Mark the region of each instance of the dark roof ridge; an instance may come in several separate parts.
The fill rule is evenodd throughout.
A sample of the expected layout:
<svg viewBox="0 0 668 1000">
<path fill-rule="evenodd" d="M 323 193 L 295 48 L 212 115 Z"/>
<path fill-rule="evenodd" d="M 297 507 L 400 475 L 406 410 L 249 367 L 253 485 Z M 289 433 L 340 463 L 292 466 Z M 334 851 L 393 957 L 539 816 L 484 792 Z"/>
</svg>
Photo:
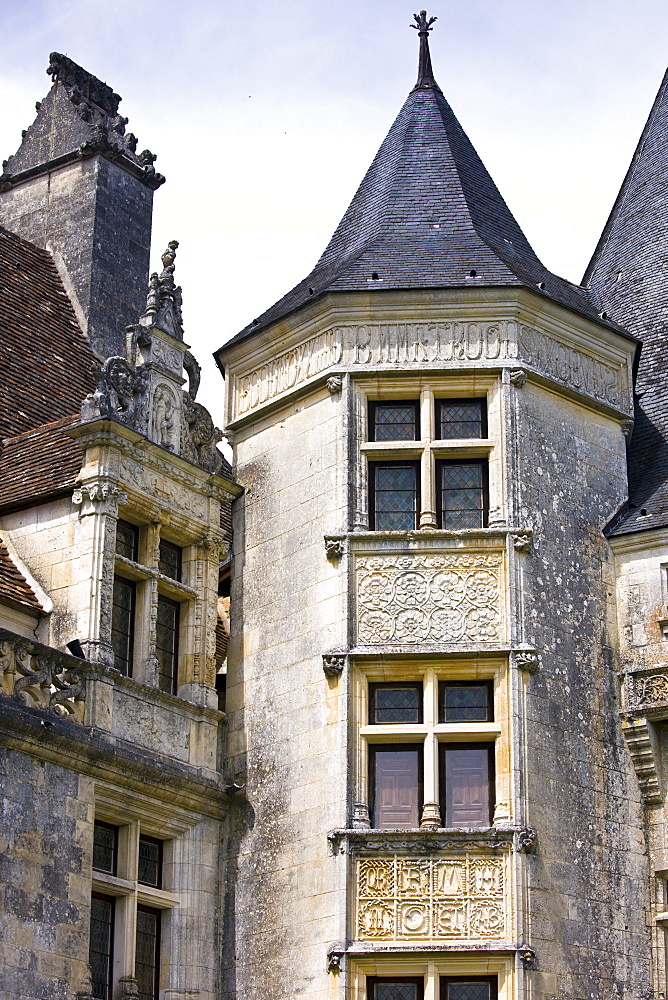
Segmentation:
<svg viewBox="0 0 668 1000">
<path fill-rule="evenodd" d="M 599 262 L 604 255 L 614 230 L 615 223 L 626 205 L 631 194 L 631 186 L 635 175 L 641 163 L 642 155 L 651 136 L 652 124 L 656 115 L 668 97 L 668 67 L 665 72 L 631 160 L 612 208 L 610 212 L 591 258 L 585 270 L 582 280 L 582 286 L 589 287 Z"/>
</svg>

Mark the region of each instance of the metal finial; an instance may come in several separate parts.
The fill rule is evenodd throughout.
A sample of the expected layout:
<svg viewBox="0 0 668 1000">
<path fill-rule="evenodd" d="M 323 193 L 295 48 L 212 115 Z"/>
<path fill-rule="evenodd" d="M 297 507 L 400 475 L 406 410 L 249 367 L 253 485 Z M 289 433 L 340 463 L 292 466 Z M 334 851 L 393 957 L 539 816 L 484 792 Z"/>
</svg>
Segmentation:
<svg viewBox="0 0 668 1000">
<path fill-rule="evenodd" d="M 410 26 L 419 31 L 420 45 L 418 75 L 418 79 L 413 91 L 426 89 L 435 90 L 442 93 L 435 80 L 432 69 L 429 48 L 429 33 L 433 30 L 431 26 L 437 19 L 436 15 L 428 18 L 426 11 L 422 10 L 419 14 L 413 14 L 416 23 Z"/>
<path fill-rule="evenodd" d="M 431 26 L 438 18 L 434 16 L 428 19 L 426 10 L 423 10 L 418 14 L 413 15 L 416 24 L 409 26 L 417 30 L 421 33 L 425 32 L 429 32 L 433 30 Z"/>
</svg>

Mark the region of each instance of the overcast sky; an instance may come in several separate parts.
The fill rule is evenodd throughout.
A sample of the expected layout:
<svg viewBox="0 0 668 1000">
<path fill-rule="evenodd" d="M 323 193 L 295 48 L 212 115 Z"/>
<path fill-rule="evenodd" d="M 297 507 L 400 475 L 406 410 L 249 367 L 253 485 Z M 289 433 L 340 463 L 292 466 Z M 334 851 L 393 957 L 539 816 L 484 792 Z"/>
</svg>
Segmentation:
<svg viewBox="0 0 668 1000">
<path fill-rule="evenodd" d="M 209 354 L 305 276 L 319 256 L 416 78 L 418 33 L 409 29 L 416 6 L 394 0 L 331 0 L 327 4 L 293 0 L 251 0 L 237 5 L 225 0 L 0 0 L 3 61 L 0 71 L 0 160 L 14 153 L 50 83 L 45 73 L 50 50 L 62 51 L 113 87 L 123 98 L 121 109 L 140 144 L 158 154 L 156 168 L 168 178 L 155 195 L 153 269 L 168 240 L 179 239 L 176 278 L 183 285 L 186 338 L 205 370 L 202 398 L 221 422 L 220 383 Z M 431 46 L 435 77 L 544 265 L 569 279 L 579 281 L 625 173 L 668 61 L 668 6 L 656 0 L 469 0 L 464 4 L 437 0 Z"/>
</svg>

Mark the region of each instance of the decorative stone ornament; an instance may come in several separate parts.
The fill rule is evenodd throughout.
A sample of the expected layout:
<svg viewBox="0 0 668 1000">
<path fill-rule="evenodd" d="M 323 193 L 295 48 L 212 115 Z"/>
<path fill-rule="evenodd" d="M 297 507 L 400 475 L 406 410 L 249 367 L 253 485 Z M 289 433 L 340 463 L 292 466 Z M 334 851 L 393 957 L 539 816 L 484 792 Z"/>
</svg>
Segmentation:
<svg viewBox="0 0 668 1000">
<path fill-rule="evenodd" d="M 355 803 L 353 809 L 352 828 L 356 830 L 367 830 L 371 829 L 370 819 L 368 806 L 364 803 Z"/>
<path fill-rule="evenodd" d="M 428 802 L 424 804 L 422 814 L 420 825 L 420 829 L 438 829 L 442 827 L 440 809 L 438 803 L 432 802 Z"/>
<path fill-rule="evenodd" d="M 345 655 L 337 654 L 323 654 L 323 670 L 326 676 L 330 678 L 339 677 L 342 673 L 345 667 L 346 661 Z"/>
<path fill-rule="evenodd" d="M 345 538 L 341 535 L 333 535 L 329 536 L 324 536 L 326 555 L 327 559 L 332 562 L 336 562 L 344 555 L 345 547 Z"/>
<path fill-rule="evenodd" d="M 533 969 L 536 964 L 536 955 L 533 949 L 527 946 L 524 946 L 520 948 L 518 953 L 523 966 L 526 969 Z"/>
<path fill-rule="evenodd" d="M 342 963 L 345 953 L 345 949 L 339 944 L 334 944 L 329 949 L 327 955 L 327 971 L 330 973 L 339 973 L 341 970 Z"/>
<path fill-rule="evenodd" d="M 327 388 L 330 394 L 336 394 L 342 391 L 343 384 L 343 380 L 341 376 L 331 376 L 327 379 L 326 384 Z"/>
<path fill-rule="evenodd" d="M 519 852 L 530 853 L 535 849 L 537 838 L 536 830 L 530 827 L 525 827 L 516 834 L 516 848 Z"/>
<path fill-rule="evenodd" d="M 530 674 L 536 673 L 539 668 L 539 658 L 537 652 L 532 649 L 520 649 L 514 651 L 513 656 L 516 668 L 525 671 Z"/>
<path fill-rule="evenodd" d="M 527 554 L 532 551 L 533 541 L 533 534 L 531 529 L 519 529 L 512 532 L 511 533 L 514 548 L 517 552 Z"/>
<path fill-rule="evenodd" d="M 510 371 L 509 378 L 510 383 L 520 389 L 527 381 L 527 374 L 525 370 L 521 369 L 515 369 Z"/>
</svg>

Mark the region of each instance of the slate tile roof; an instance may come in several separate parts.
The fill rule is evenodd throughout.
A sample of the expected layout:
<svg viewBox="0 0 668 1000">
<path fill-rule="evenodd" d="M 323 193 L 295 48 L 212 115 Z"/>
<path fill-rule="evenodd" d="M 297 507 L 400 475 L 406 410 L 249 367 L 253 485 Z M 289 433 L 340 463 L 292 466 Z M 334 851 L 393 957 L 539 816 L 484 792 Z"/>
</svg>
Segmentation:
<svg viewBox="0 0 668 1000">
<path fill-rule="evenodd" d="M 0 455 L 0 511 L 38 504 L 51 497 L 71 491 L 81 469 L 83 457 L 80 447 L 63 432 L 80 421 L 79 415 L 75 414 L 3 440 Z"/>
<path fill-rule="evenodd" d="M 76 320 L 71 304 L 50 254 L 0 226 L 0 437 L 13 437 L 38 426 L 61 419 L 78 409 L 85 396 L 95 388 L 94 366 L 96 359 Z"/>
<path fill-rule="evenodd" d="M 636 421 L 628 453 L 630 511 L 616 524 L 613 535 L 668 526 L 668 226 L 668 156 L 665 148 L 668 131 L 668 71 L 663 80 L 626 176 L 583 280 L 592 290 L 601 309 L 643 341 L 636 381 Z"/>
<path fill-rule="evenodd" d="M 289 314 L 326 291 L 503 286 L 523 286 L 599 322 L 598 311 L 588 291 L 552 274 L 541 264 L 438 87 L 413 90 L 403 106 L 324 253 L 309 276 L 224 346 L 233 344 Z"/>
<path fill-rule="evenodd" d="M 0 539 L 0 603 L 7 602 L 13 605 L 19 605 L 22 609 L 41 614 L 44 610 L 25 578 L 13 562 L 6 547 Z"/>
</svg>

